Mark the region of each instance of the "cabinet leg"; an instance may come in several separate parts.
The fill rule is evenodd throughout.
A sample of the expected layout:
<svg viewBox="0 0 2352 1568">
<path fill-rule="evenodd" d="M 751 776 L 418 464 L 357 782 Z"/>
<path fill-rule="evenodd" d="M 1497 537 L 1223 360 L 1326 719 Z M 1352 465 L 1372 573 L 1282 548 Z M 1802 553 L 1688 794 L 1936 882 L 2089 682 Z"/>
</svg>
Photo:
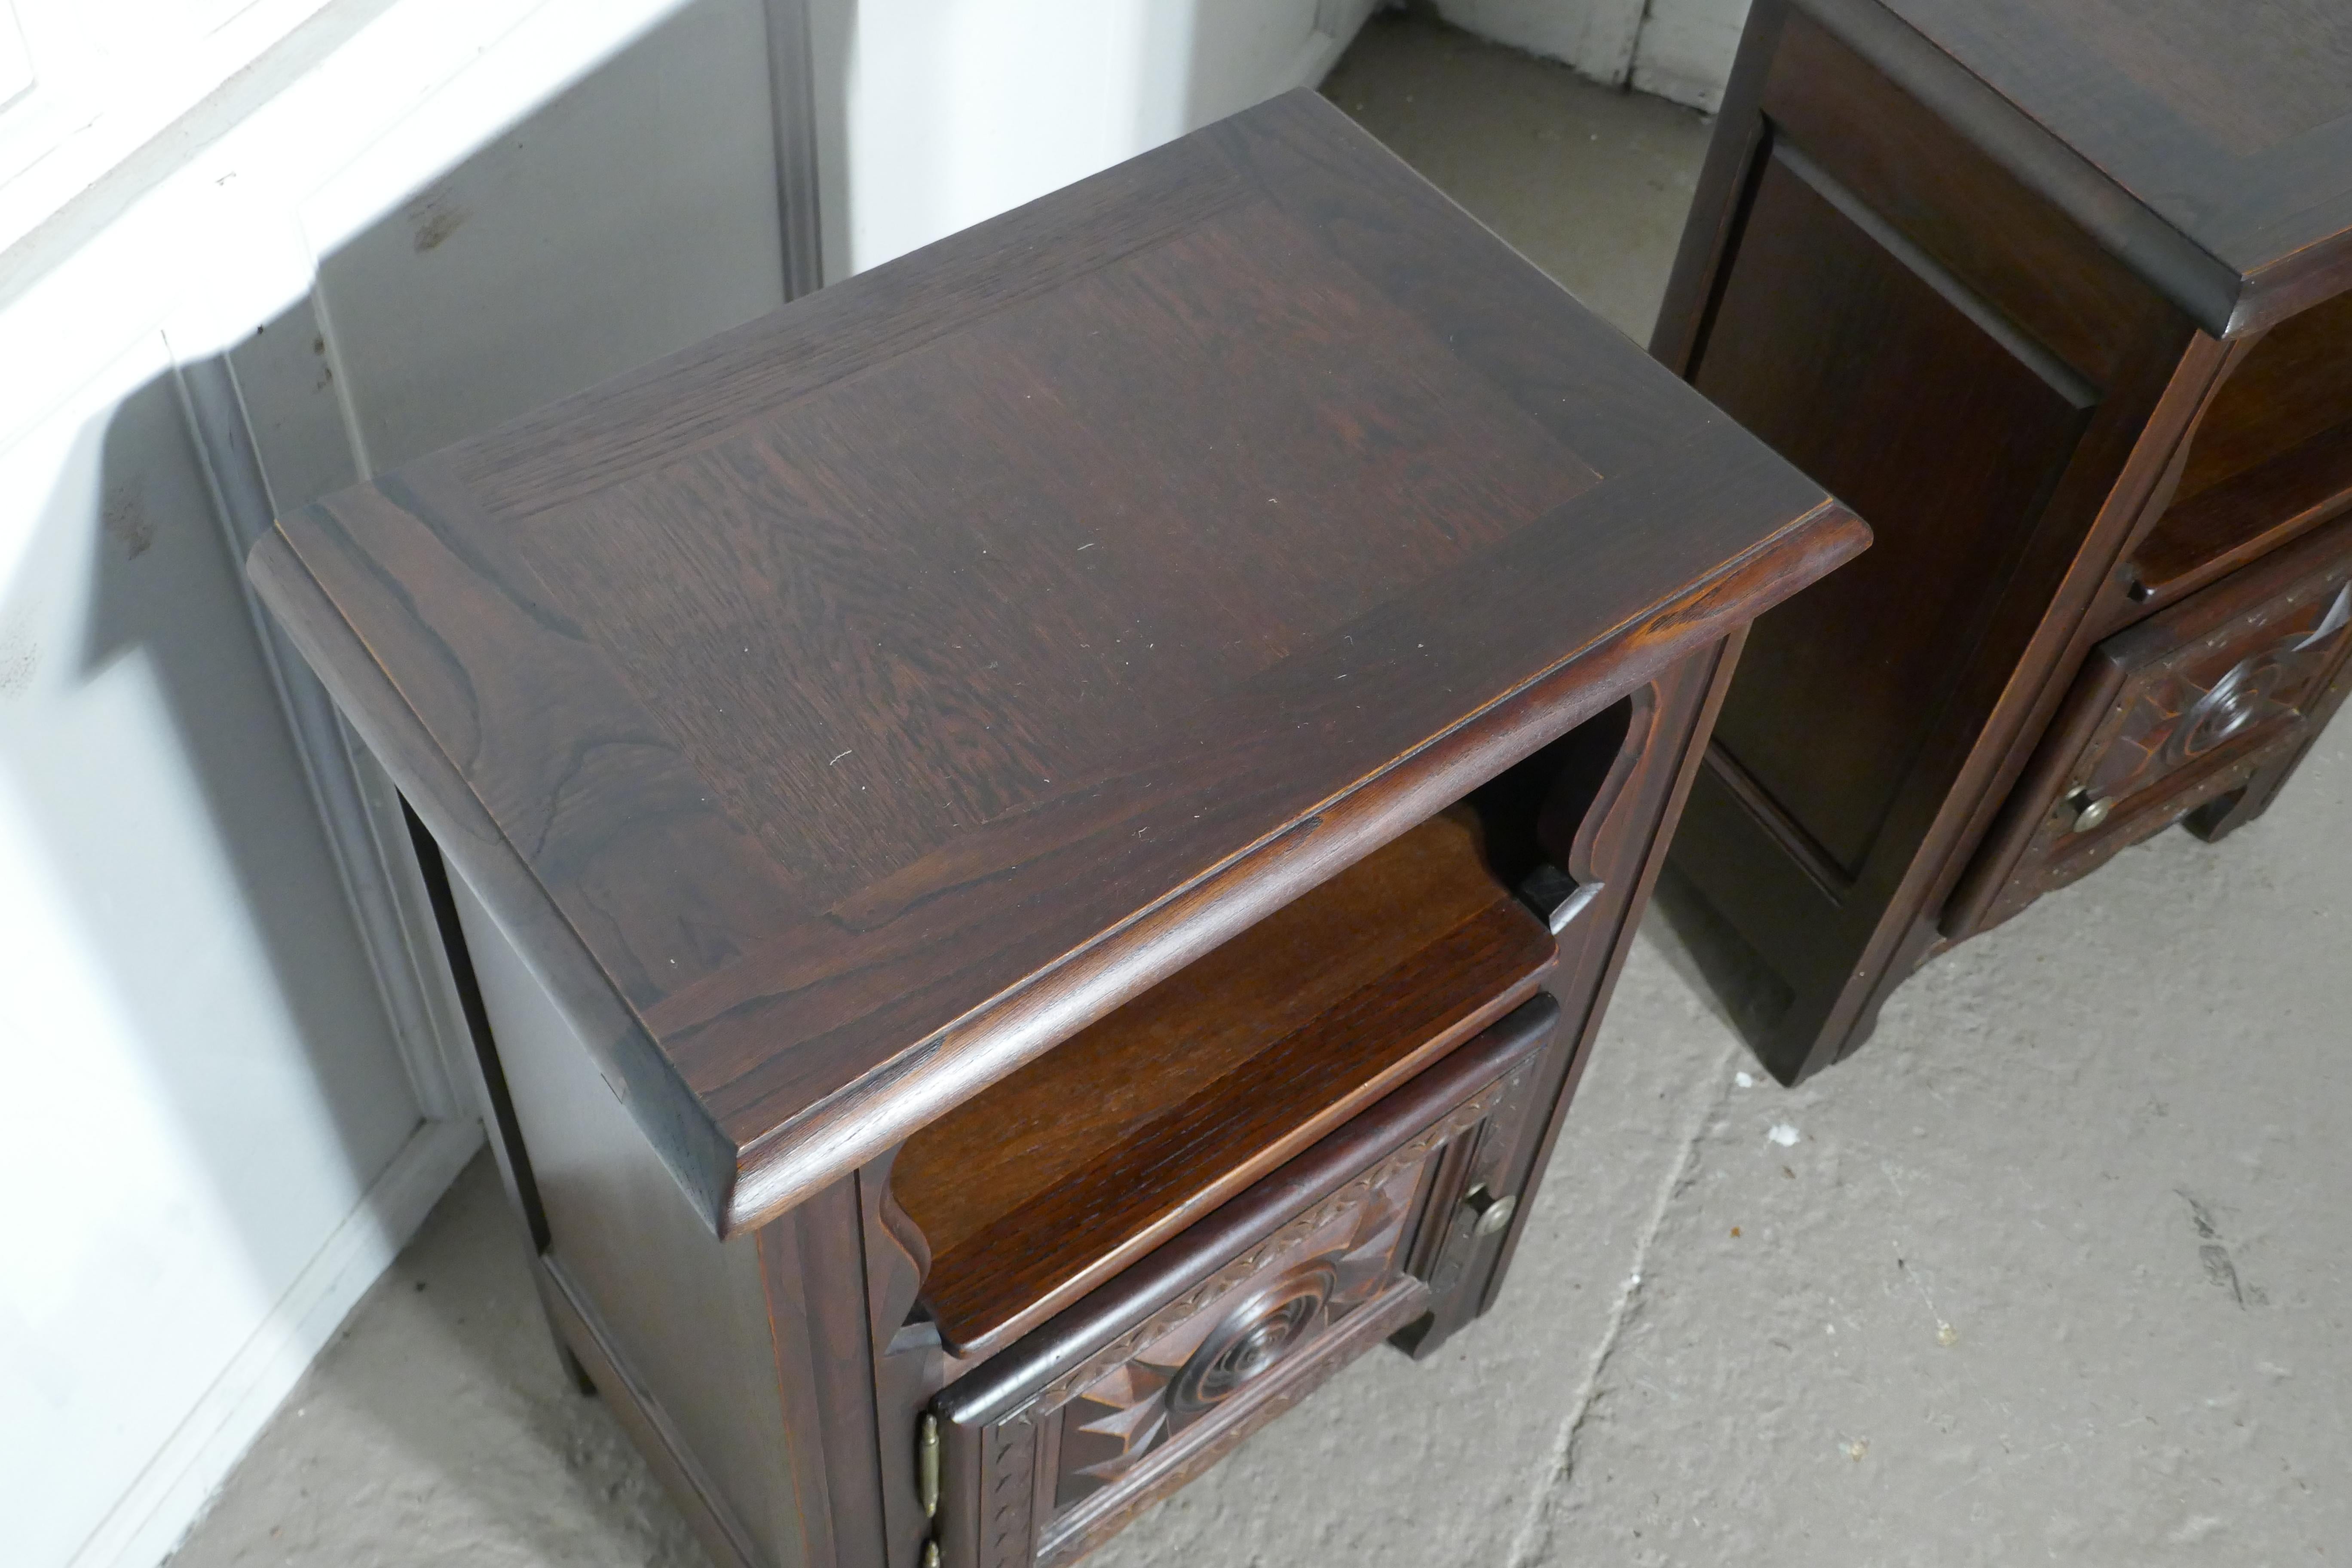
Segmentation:
<svg viewBox="0 0 2352 1568">
<path fill-rule="evenodd" d="M 2247 783 L 2204 804 L 2182 817 L 2183 826 L 2206 842 L 2217 842 L 2262 815 L 2274 799 L 2301 756 L 2300 752 L 2294 757 L 2258 771 Z"/>
<path fill-rule="evenodd" d="M 599 1391 L 585 1363 L 566 1338 L 562 1326 L 563 1317 L 550 1295 L 553 1289 L 544 1267 L 534 1264 L 532 1272 L 539 1298 L 556 1352 L 568 1383 L 583 1397 L 596 1397 Z"/>
<path fill-rule="evenodd" d="M 559 1344 L 560 1356 L 569 1377 L 576 1391 L 584 1397 L 594 1397 L 597 1393 L 596 1386 L 583 1363 L 568 1345 Z"/>
</svg>

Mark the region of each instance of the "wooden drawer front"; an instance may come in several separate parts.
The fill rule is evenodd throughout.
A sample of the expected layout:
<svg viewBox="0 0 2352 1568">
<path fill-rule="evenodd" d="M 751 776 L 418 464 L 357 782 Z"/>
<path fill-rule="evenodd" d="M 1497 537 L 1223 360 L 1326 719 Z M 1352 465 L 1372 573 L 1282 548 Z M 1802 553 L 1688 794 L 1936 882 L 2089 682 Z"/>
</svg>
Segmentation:
<svg viewBox="0 0 2352 1568">
<path fill-rule="evenodd" d="M 2298 749 L 2332 706 L 2352 647 L 2352 523 L 2338 524 L 2266 558 L 2098 645 L 2024 777 L 2003 827 L 2011 848 L 2024 840 L 1981 925 L 2005 919 L 2041 893 L 2063 885 Z M 2003 833 L 1997 832 L 1986 853 L 1999 855 Z"/>
<path fill-rule="evenodd" d="M 1071 1562 L 1207 1466 L 1364 1350 L 1422 1317 L 1433 1300 L 1432 1279 L 1458 1278 L 1480 1237 L 1462 1197 L 1486 1173 L 1502 1168 L 1529 1108 L 1528 1091 L 1559 1015 L 1549 996 L 1538 998 L 943 1394 L 938 1401 L 946 1473 L 937 1532 L 944 1563 L 961 1568 L 1007 1568 Z"/>
<path fill-rule="evenodd" d="M 1428 1172 L 1429 1152 L 1418 1148 L 1389 1161 L 1297 1220 L 1138 1329 L 1131 1351 L 1123 1340 L 1090 1362 L 1053 1419 L 1058 1426 L 1051 1504 L 1056 1518 L 1194 1447 L 1194 1432 L 1234 1425 L 1229 1415 L 1262 1403 L 1276 1385 L 1297 1380 L 1275 1374 L 1329 1359 L 1328 1347 L 1400 1326 L 1417 1311 L 1427 1291 L 1402 1268 L 1407 1219 Z"/>
</svg>

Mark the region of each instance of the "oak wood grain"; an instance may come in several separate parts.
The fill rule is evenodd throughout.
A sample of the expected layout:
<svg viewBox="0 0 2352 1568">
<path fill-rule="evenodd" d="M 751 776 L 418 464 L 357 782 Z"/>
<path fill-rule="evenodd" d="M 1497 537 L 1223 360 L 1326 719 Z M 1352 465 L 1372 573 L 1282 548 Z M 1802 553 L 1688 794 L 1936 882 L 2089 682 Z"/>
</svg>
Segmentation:
<svg viewBox="0 0 2352 1568">
<path fill-rule="evenodd" d="M 2302 752 L 2336 705 L 2338 675 L 2352 652 L 2352 630 L 2341 617 L 2352 602 L 2352 522 L 2339 521 L 2299 540 L 2101 643 L 2092 653 L 1955 902 L 1973 931 L 2005 921 L 2042 893 L 2086 875 L 2122 850 Z M 2104 801 L 2100 818 L 2085 826 L 2079 814 L 2092 801 Z"/>
<path fill-rule="evenodd" d="M 935 1404 L 944 1430 L 950 1486 L 940 1514 L 941 1561 L 954 1568 L 1066 1562 L 1105 1539 L 1146 1503 L 1190 1479 L 1242 1436 L 1286 1408 L 1301 1378 L 1312 1383 L 1421 1310 L 1429 1295 L 1420 1278 L 1396 1276 L 1398 1258 L 1424 1255 L 1419 1233 L 1444 1231 L 1458 1202 L 1462 1150 L 1519 1133 L 1524 1090 L 1559 1021 L 1552 998 L 1540 994 L 946 1390 Z M 1308 1334 L 1168 1442 L 1138 1429 L 1144 1448 L 1108 1488 L 1066 1487 L 1068 1418 L 1091 1414 L 1079 1405 L 1129 1385 L 1118 1369 L 1137 1361 L 1174 1361 L 1209 1328 L 1237 1311 L 1246 1321 L 1259 1294 L 1306 1250 L 1355 1229 L 1348 1215 L 1385 1208 L 1390 1223 L 1369 1227 L 1394 1241 L 1337 1265 L 1332 1284 L 1342 1298 L 1375 1292 L 1333 1331 Z M 1367 1200 L 1412 1192 L 1405 1215 Z"/>
<path fill-rule="evenodd" d="M 2265 552 L 2352 505 L 2352 291 L 2273 327 L 2232 365 L 2182 452 L 2180 477 L 2165 512 L 2133 553 L 2142 596 L 2158 601 L 2172 599 Z"/>
<path fill-rule="evenodd" d="M 1885 0 L 1885 6 L 2007 105 L 2236 276 L 2228 321 L 2200 323 L 2222 336 L 2276 321 L 2352 285 L 2352 13 L 2329 0 L 2246 0 L 2222 6 L 2199 0 Z"/>
<path fill-rule="evenodd" d="M 1560 1019 L 1557 1002 L 1539 994 L 1337 1130 L 1227 1201 L 1118 1276 L 989 1360 L 942 1394 L 936 1405 L 944 1420 L 975 1427 L 1001 1417 L 1034 1394 L 1258 1243 L 1289 1218 L 1323 1199 L 1518 1067 L 1550 1041 Z"/>
<path fill-rule="evenodd" d="M 721 1234 L 759 1223 L 843 1174 L 1861 548 L 1867 534 L 1842 508 L 1637 352 L 1309 93 L 1281 99 L 507 427 L 287 517 L 254 555 L 253 574 L 465 879 L 481 889 L 596 1049 L 697 1207 Z"/>
<path fill-rule="evenodd" d="M 965 1353 L 984 1353 L 1309 1142 L 1434 1056 L 1526 998 L 1557 952 L 1549 932 L 1491 878 L 1480 857 L 1476 824 L 1455 812 L 1411 831 L 916 1134 L 898 1158 L 894 1191 L 934 1250 L 923 1298 L 945 1341 Z"/>
</svg>

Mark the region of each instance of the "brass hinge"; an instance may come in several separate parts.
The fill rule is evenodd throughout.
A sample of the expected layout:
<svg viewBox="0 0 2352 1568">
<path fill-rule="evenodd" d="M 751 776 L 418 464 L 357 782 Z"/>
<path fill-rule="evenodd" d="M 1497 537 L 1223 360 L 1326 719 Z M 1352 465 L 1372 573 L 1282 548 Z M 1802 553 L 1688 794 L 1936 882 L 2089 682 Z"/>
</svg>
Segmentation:
<svg viewBox="0 0 2352 1568">
<path fill-rule="evenodd" d="M 940 1436 L 938 1417 L 927 1410 L 920 1418 L 918 1440 L 918 1486 L 921 1509 L 926 1519 L 936 1518 L 940 1494 Z"/>
</svg>

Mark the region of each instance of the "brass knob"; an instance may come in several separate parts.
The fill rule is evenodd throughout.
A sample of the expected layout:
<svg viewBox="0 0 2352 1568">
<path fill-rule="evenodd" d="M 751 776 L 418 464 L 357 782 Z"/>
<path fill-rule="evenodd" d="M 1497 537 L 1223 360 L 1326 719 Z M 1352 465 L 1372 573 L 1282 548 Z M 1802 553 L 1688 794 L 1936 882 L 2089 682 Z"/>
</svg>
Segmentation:
<svg viewBox="0 0 2352 1568">
<path fill-rule="evenodd" d="M 2114 796 L 2089 797 L 2087 790 L 2078 789 L 2067 797 L 2065 804 L 2075 813 L 2069 831 L 2082 833 L 2095 830 L 2107 820 L 2116 803 Z"/>
<path fill-rule="evenodd" d="M 1498 1233 L 1508 1225 L 1516 1210 L 1516 1195 L 1496 1195 L 1483 1182 L 1473 1186 L 1463 1199 L 1464 1205 L 1474 1215 L 1473 1236 L 1483 1237 Z"/>
</svg>

